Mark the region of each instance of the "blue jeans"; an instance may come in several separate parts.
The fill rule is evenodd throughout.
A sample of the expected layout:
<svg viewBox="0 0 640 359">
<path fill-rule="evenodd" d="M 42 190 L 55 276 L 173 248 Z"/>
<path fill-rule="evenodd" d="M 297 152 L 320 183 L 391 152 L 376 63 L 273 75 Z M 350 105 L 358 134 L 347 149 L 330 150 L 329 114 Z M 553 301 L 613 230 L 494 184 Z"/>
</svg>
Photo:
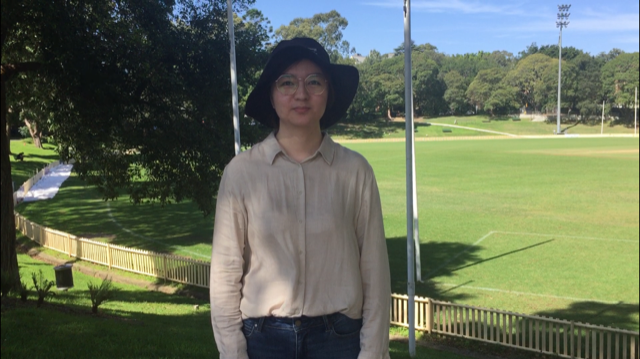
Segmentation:
<svg viewBox="0 0 640 359">
<path fill-rule="evenodd" d="M 360 332 L 362 325 L 362 319 L 352 319 L 340 313 L 330 315 L 315 317 L 283 318 L 269 317 L 247 319 L 243 321 L 243 332 L 247 341 L 248 355 L 250 359 L 357 359 L 360 351 Z"/>
</svg>

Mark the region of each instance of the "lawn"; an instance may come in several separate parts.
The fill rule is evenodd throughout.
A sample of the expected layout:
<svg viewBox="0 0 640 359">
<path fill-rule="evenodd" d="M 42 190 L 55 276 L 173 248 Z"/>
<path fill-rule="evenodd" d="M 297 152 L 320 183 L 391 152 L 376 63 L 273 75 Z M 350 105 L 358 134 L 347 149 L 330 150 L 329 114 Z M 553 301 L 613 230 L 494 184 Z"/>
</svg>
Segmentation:
<svg viewBox="0 0 640 359">
<path fill-rule="evenodd" d="M 47 301 L 42 308 L 36 308 L 33 294 L 28 303 L 3 300 L 1 326 L 2 356 L 9 358 L 55 359 L 78 358 L 110 359 L 117 358 L 219 358 L 211 328 L 208 301 L 144 290 L 134 286 L 114 283 L 118 291 L 113 300 L 103 304 L 98 315 L 90 315 L 90 302 L 88 298 L 87 283 L 99 284 L 99 280 L 74 271 L 74 288 L 67 291 L 55 291 L 56 295 Z M 25 255 L 19 255 L 20 270 L 24 281 L 33 273 L 42 270 L 49 280 L 54 280 L 54 272 L 51 265 L 39 262 Z M 464 359 L 464 356 L 418 347 L 416 358 Z M 391 343 L 391 357 L 399 359 L 409 358 L 407 345 L 402 343 Z"/>
<path fill-rule="evenodd" d="M 11 173 L 14 184 L 14 188 L 17 190 L 21 185 L 38 171 L 47 165 L 59 159 L 58 155 L 54 152 L 55 146 L 45 143 L 42 150 L 32 145 L 32 139 L 25 139 L 23 140 L 12 140 L 10 144 L 12 153 L 15 154 L 24 153 L 24 160 L 22 161 L 17 160 L 12 156 L 10 156 L 10 160 L 12 168 Z"/>
<path fill-rule="evenodd" d="M 606 138 L 602 139 L 569 138 L 528 140 L 416 142 L 417 174 L 421 236 L 422 282 L 415 288 L 419 295 L 456 302 L 637 330 L 639 305 L 639 197 L 638 138 Z M 163 207 L 151 205 L 132 206 L 125 195 L 115 202 L 104 203 L 96 191 L 86 187 L 73 176 L 52 201 L 20 205 L 18 211 L 37 222 L 76 234 L 83 234 L 120 244 L 202 258 L 209 256 L 213 219 L 200 214 L 191 202 Z M 360 152 L 371 162 L 376 174 L 381 194 L 392 273 L 393 291 L 406 293 L 406 252 L 404 143 L 350 143 L 346 145 Z"/>
<path fill-rule="evenodd" d="M 416 142 L 417 172 L 423 283 L 417 283 L 416 293 L 422 295 L 455 302 L 576 320 L 638 330 L 639 216 L 638 139 L 613 138 L 609 139 L 591 139 Z M 375 170 L 381 194 L 392 270 L 393 291 L 406 292 L 406 234 L 404 167 L 404 143 L 353 143 L 348 146 L 364 154 Z"/>
</svg>

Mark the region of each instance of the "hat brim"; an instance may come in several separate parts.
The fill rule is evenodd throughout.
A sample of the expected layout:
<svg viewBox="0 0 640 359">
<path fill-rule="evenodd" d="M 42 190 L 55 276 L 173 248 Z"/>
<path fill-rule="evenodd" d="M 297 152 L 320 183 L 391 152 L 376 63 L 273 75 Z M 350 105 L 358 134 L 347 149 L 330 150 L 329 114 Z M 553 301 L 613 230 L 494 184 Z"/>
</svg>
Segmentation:
<svg viewBox="0 0 640 359">
<path fill-rule="evenodd" d="M 265 67 L 256 86 L 249 96 L 245 108 L 245 113 L 252 118 L 270 128 L 278 128 L 279 120 L 276 112 L 271 103 L 271 93 L 272 83 L 290 66 L 302 60 L 307 59 L 315 63 L 322 68 L 325 73 L 330 79 L 334 100 L 326 109 L 324 114 L 320 121 L 320 127 L 324 129 L 329 128 L 344 117 L 357 92 L 359 80 L 359 72 L 354 66 L 333 64 L 322 64 L 315 52 L 303 47 L 291 47 L 283 50 L 272 56 Z"/>
</svg>

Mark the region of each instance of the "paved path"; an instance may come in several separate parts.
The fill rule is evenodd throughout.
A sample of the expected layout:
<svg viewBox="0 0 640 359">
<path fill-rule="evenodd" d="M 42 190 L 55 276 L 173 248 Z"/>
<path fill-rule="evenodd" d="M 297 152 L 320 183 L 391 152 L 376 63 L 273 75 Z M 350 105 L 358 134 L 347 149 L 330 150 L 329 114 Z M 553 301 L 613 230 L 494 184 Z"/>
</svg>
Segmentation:
<svg viewBox="0 0 640 359">
<path fill-rule="evenodd" d="M 456 125 L 439 123 L 430 122 L 426 122 L 433 126 L 447 127 L 454 128 L 469 130 L 480 132 L 489 133 L 497 135 L 500 135 L 512 137 L 519 137 L 518 135 L 507 133 L 489 130 L 480 129 L 469 127 Z"/>
</svg>

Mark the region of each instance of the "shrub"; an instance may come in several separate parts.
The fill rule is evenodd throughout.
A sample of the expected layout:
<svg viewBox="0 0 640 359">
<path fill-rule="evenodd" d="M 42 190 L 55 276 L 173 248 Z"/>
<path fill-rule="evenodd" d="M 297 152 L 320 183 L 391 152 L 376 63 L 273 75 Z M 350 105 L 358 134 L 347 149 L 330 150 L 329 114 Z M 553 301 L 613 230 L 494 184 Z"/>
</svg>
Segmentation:
<svg viewBox="0 0 640 359">
<path fill-rule="evenodd" d="M 27 126 L 21 126 L 23 127 L 19 127 L 18 131 L 23 138 L 27 138 L 31 135 L 29 130 Z"/>
<path fill-rule="evenodd" d="M 112 299 L 116 291 L 113 287 L 111 279 L 105 278 L 99 286 L 91 282 L 87 284 L 89 291 L 91 301 L 92 305 L 91 309 L 92 313 L 97 314 L 99 306 L 104 302 Z"/>
<path fill-rule="evenodd" d="M 38 296 L 37 303 L 37 307 L 39 307 L 43 304 L 45 299 L 49 296 L 55 295 L 56 294 L 50 291 L 54 284 L 54 282 L 49 280 L 44 277 L 42 270 L 39 270 L 39 274 L 37 276 L 35 272 L 32 272 L 32 278 L 34 286 Z"/>
</svg>

